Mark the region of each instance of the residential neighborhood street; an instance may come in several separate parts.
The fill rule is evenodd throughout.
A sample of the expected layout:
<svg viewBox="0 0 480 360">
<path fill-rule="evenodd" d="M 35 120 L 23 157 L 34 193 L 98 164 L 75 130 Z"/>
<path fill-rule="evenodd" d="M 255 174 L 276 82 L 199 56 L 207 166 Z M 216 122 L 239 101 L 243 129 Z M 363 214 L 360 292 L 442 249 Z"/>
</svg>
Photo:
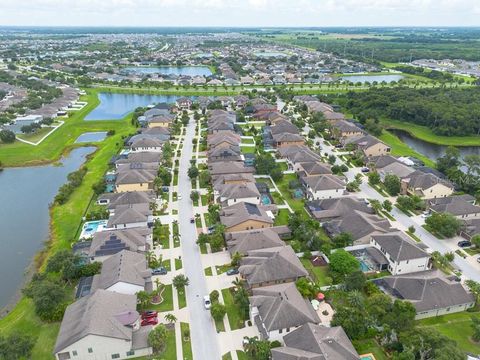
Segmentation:
<svg viewBox="0 0 480 360">
<path fill-rule="evenodd" d="M 192 350 L 194 359 L 210 359 L 215 360 L 221 358 L 214 324 L 209 312 L 204 308 L 203 297 L 209 294 L 202 264 L 200 250 L 196 243 L 197 235 L 195 224 L 191 224 L 190 220 L 194 215 L 192 202 L 190 198 L 191 187 L 191 183 L 187 173 L 192 155 L 193 147 L 192 141 L 195 133 L 195 122 L 190 122 L 186 128 L 185 136 L 182 154 L 180 160 L 179 172 L 178 193 L 183 198 L 179 201 L 179 213 L 178 220 L 182 246 L 183 261 L 185 273 L 189 280 L 189 285 L 186 289 L 187 303 L 190 316 L 190 326 Z"/>
</svg>

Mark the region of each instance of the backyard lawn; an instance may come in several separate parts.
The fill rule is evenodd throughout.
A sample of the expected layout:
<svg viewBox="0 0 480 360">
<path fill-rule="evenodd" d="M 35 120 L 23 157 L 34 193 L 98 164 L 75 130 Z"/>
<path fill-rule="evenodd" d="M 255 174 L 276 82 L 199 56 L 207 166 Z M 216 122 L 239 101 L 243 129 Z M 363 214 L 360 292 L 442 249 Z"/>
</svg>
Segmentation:
<svg viewBox="0 0 480 360">
<path fill-rule="evenodd" d="M 287 209 L 280 209 L 278 212 L 277 216 L 275 217 L 274 226 L 288 225 L 288 220 L 290 213 Z"/>
<path fill-rule="evenodd" d="M 255 153 L 256 151 L 256 147 L 252 146 L 241 146 L 240 149 L 241 147 L 241 152 L 245 154 L 248 153 Z"/>
<path fill-rule="evenodd" d="M 309 259 L 300 259 L 302 263 L 309 273 L 314 275 L 311 277 L 315 277 L 314 281 L 320 286 L 326 286 L 331 285 L 331 279 L 328 274 L 328 266 L 314 266 Z"/>
<path fill-rule="evenodd" d="M 292 196 L 292 192 L 289 188 L 289 182 L 292 181 L 297 180 L 296 174 L 285 174 L 282 179 L 282 180 L 276 183 L 277 186 L 288 203 L 293 211 L 298 211 L 303 212 L 304 206 L 304 202 L 303 198 L 297 199 Z"/>
<path fill-rule="evenodd" d="M 374 339 L 364 339 L 366 340 L 361 340 L 353 341 L 353 344 L 355 348 L 360 355 L 372 353 L 375 357 L 376 360 L 387 360 L 387 357 L 383 350 L 377 343 Z"/>
<path fill-rule="evenodd" d="M 480 312 L 474 312 L 470 313 L 466 312 L 462 312 L 425 319 L 418 321 L 418 326 L 423 327 L 432 327 L 451 339 L 456 341 L 459 348 L 466 352 L 474 353 L 476 354 L 480 353 L 480 343 L 476 343 L 471 340 L 471 336 L 473 335 L 473 330 L 471 326 L 472 320 L 471 322 L 471 317 L 480 318 Z"/>
</svg>

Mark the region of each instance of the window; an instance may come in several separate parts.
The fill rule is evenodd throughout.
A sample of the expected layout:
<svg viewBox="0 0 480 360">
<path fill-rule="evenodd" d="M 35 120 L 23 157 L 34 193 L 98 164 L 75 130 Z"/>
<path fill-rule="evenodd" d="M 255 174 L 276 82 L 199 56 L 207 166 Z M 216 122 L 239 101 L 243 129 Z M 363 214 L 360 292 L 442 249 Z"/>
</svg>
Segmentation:
<svg viewBox="0 0 480 360">
<path fill-rule="evenodd" d="M 92 348 L 88 348 L 88 353 L 93 353 L 93 349 Z"/>
<path fill-rule="evenodd" d="M 280 329 L 279 331 L 280 335 L 283 331 L 283 329 Z"/>
<path fill-rule="evenodd" d="M 127 356 L 131 356 L 135 355 L 135 351 L 133 350 L 131 350 L 127 352 L 126 355 Z"/>
<path fill-rule="evenodd" d="M 73 350 L 72 353 L 73 356 L 77 356 L 78 355 L 77 351 Z"/>
<path fill-rule="evenodd" d="M 62 352 L 64 353 L 59 353 L 58 355 L 58 359 L 61 360 L 67 360 L 71 359 L 70 354 L 69 352 Z"/>
<path fill-rule="evenodd" d="M 112 359 L 116 359 L 120 358 L 120 354 L 116 353 L 117 354 L 112 354 L 111 357 Z"/>
</svg>

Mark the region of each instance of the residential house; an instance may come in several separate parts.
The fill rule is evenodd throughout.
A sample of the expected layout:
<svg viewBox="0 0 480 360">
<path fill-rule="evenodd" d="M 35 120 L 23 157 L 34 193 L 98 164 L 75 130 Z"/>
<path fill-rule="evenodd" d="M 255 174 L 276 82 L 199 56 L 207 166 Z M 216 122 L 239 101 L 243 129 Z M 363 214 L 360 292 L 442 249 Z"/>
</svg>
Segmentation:
<svg viewBox="0 0 480 360">
<path fill-rule="evenodd" d="M 91 261 L 98 261 L 102 262 L 111 256 L 123 250 L 127 250 L 137 252 L 144 254 L 152 248 L 152 230 L 146 227 L 142 228 L 131 228 L 123 230 L 108 230 L 100 232 L 96 232 L 93 236 L 90 246 L 86 250 L 86 254 Z"/>
<path fill-rule="evenodd" d="M 232 131 L 222 132 L 208 135 L 207 139 L 208 149 L 214 148 L 218 148 L 235 146 L 239 146 L 241 142 L 241 136 Z"/>
<path fill-rule="evenodd" d="M 314 200 L 327 199 L 332 198 L 341 197 L 346 194 L 346 182 L 339 177 L 335 175 L 327 174 L 317 175 L 306 177 L 301 178 L 300 180 L 306 191 L 307 197 L 310 200 Z"/>
<path fill-rule="evenodd" d="M 333 136 L 337 139 L 341 139 L 354 136 L 360 136 L 364 135 L 364 131 L 356 125 L 349 121 L 343 120 L 339 120 L 331 124 L 331 132 Z"/>
<path fill-rule="evenodd" d="M 95 292 L 98 288 L 119 293 L 134 295 L 140 291 L 152 291 L 151 273 L 146 260 L 145 254 L 131 251 L 124 249 L 103 261 L 100 274 L 94 275 L 91 287 L 91 293 Z"/>
<path fill-rule="evenodd" d="M 163 147 L 164 141 L 158 140 L 158 139 L 147 136 L 139 136 L 133 141 L 132 142 L 130 146 L 130 150 L 133 152 L 161 152 Z"/>
<path fill-rule="evenodd" d="M 252 173 L 240 173 L 236 174 L 230 174 L 218 175 L 213 185 L 214 188 L 224 184 L 240 184 L 255 183 L 255 179 Z"/>
<path fill-rule="evenodd" d="M 271 350 L 272 356 L 272 360 L 360 360 L 360 357 L 350 340 L 341 326 L 328 327 L 311 323 L 307 323 L 288 334 L 283 337 L 284 347 L 276 347 Z"/>
<path fill-rule="evenodd" d="M 226 227 L 225 231 L 230 232 L 255 229 L 265 228 L 273 226 L 273 214 L 271 217 L 266 211 L 263 206 L 252 203 L 240 202 L 224 208 L 220 211 L 220 222 Z"/>
<path fill-rule="evenodd" d="M 59 360 L 82 359 L 90 360 L 103 359 L 126 359 L 141 356 L 147 356 L 152 354 L 152 349 L 148 344 L 148 334 L 152 327 L 140 327 L 140 314 L 136 311 L 137 305 L 137 299 L 135 295 L 122 294 L 100 289 L 88 296 L 84 297 L 69 305 L 64 314 L 54 349 L 55 358 Z"/>
<path fill-rule="evenodd" d="M 340 219 L 353 212 L 357 211 L 372 215 L 375 213 L 371 207 L 362 199 L 352 196 L 311 201 L 307 202 L 307 208 L 311 215 L 321 223 Z"/>
<path fill-rule="evenodd" d="M 275 285 L 252 289 L 252 296 L 249 297 L 250 303 L 250 320 L 255 323 L 263 339 L 267 339 L 270 341 L 281 341 L 283 336 L 303 325 L 310 323 L 316 324 L 320 323 L 320 319 L 310 302 L 301 295 L 297 289 L 295 283 L 284 283 Z"/>
<path fill-rule="evenodd" d="M 392 276 L 374 280 L 374 283 L 384 292 L 394 298 L 411 302 L 415 308 L 417 312 L 415 319 L 421 319 L 465 311 L 475 305 L 475 299 L 474 295 L 467 291 L 460 282 L 455 281 L 454 277 L 447 277 L 438 270 L 431 270 L 429 271 Z"/>
<path fill-rule="evenodd" d="M 448 180 L 444 180 L 433 174 L 417 170 L 401 180 L 401 193 L 404 194 L 417 195 L 426 199 L 431 199 L 450 196 L 454 191 L 454 186 Z"/>
<path fill-rule="evenodd" d="M 280 237 L 291 235 L 290 229 L 286 226 L 278 226 L 267 228 L 225 233 L 225 238 L 228 249 L 231 255 L 238 253 L 245 255 L 248 251 L 282 246 L 286 245 Z"/>
<path fill-rule="evenodd" d="M 184 110 L 189 109 L 192 105 L 193 101 L 189 98 L 185 97 L 182 97 L 178 99 L 177 98 L 176 103 L 177 107 Z"/>
<path fill-rule="evenodd" d="M 129 153 L 126 157 L 122 157 L 118 158 L 115 162 L 116 167 L 118 168 L 123 165 L 138 164 L 152 164 L 158 167 L 161 158 L 161 154 L 157 152 L 135 152 L 133 153 Z"/>
<path fill-rule="evenodd" d="M 215 181 L 217 176 L 229 174 L 246 174 L 250 173 L 251 175 L 255 171 L 253 167 L 247 167 L 241 162 L 215 162 L 217 163 L 208 164 L 208 169 L 215 183 Z"/>
<path fill-rule="evenodd" d="M 290 246 L 281 246 L 277 247 L 253 250 L 247 252 L 245 257 L 241 259 L 239 270 L 241 277 L 246 281 L 246 285 L 249 289 L 289 282 L 294 282 L 300 278 L 308 276 L 308 273 L 303 266 L 293 250 Z"/>
<path fill-rule="evenodd" d="M 279 148 L 287 146 L 298 145 L 303 145 L 304 143 L 304 139 L 301 135 L 297 134 L 287 133 L 281 133 L 279 134 L 272 134 L 273 144 L 274 147 Z"/>
<path fill-rule="evenodd" d="M 392 149 L 390 147 L 375 137 L 367 134 L 368 135 L 351 136 L 343 139 L 343 144 L 348 145 L 350 144 L 354 146 L 356 150 L 362 151 L 365 157 L 370 158 L 368 157 L 377 156 L 388 155 Z"/>
<path fill-rule="evenodd" d="M 253 182 L 250 182 L 245 184 L 226 184 L 215 187 L 214 193 L 215 201 L 222 204 L 224 206 L 230 206 L 236 203 L 245 202 L 245 203 L 260 204 L 260 193 L 257 188 Z"/>
<path fill-rule="evenodd" d="M 145 191 L 153 189 L 153 182 L 156 177 L 157 171 L 150 169 L 124 169 L 122 166 L 117 174 L 115 182 L 115 191 L 118 192 Z"/>
<path fill-rule="evenodd" d="M 388 261 L 388 270 L 394 275 L 403 274 L 422 271 L 429 270 L 431 266 L 430 255 L 421 247 L 415 243 L 403 233 L 399 231 L 391 233 L 371 235 L 370 244 L 382 252 Z"/>
<path fill-rule="evenodd" d="M 154 191 L 148 190 L 150 191 L 133 191 L 117 193 L 107 193 L 100 195 L 97 201 L 97 204 L 102 205 L 107 205 L 109 209 L 113 209 L 119 205 L 147 204 L 154 202 L 156 197 Z"/>
<path fill-rule="evenodd" d="M 174 115 L 170 114 L 161 114 L 159 115 L 153 116 L 149 118 L 145 118 L 149 128 L 161 127 L 166 128 L 170 127 L 175 119 Z"/>
<path fill-rule="evenodd" d="M 120 205 L 115 207 L 111 212 L 107 225 L 108 228 L 113 229 L 123 229 L 141 227 L 146 227 L 150 226 L 153 222 L 153 216 L 149 204 L 135 204 L 131 205 Z"/>
<path fill-rule="evenodd" d="M 297 173 L 300 178 L 321 175 L 332 174 L 331 165 L 317 161 L 312 161 L 308 162 L 303 162 L 295 164 L 297 169 Z"/>
<path fill-rule="evenodd" d="M 228 162 L 243 161 L 241 154 L 240 147 L 238 146 L 225 146 L 223 147 L 217 147 L 209 150 L 207 154 L 209 163 L 220 162 Z"/>
<path fill-rule="evenodd" d="M 436 213 L 447 213 L 452 215 L 462 220 L 472 219 L 476 218 L 480 218 L 480 206 L 474 205 L 475 199 L 472 195 L 464 194 L 466 195 L 453 196 L 449 196 L 441 198 L 435 198 L 431 199 L 426 202 L 429 210 Z"/>
</svg>

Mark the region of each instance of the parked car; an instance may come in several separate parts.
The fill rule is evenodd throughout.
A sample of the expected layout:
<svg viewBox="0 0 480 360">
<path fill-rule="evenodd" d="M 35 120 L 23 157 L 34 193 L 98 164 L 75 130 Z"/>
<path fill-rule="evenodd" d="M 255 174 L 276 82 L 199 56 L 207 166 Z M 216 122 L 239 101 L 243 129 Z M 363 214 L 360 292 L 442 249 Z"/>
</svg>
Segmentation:
<svg viewBox="0 0 480 360">
<path fill-rule="evenodd" d="M 463 248 L 472 246 L 472 243 L 471 242 L 466 240 L 461 240 L 463 241 L 460 241 L 456 244 L 460 247 Z"/>
<path fill-rule="evenodd" d="M 158 312 L 153 310 L 147 310 L 149 311 L 144 311 L 141 316 L 142 320 L 152 318 L 156 318 L 158 316 Z"/>
<path fill-rule="evenodd" d="M 190 223 L 193 223 L 191 224 L 195 223 L 195 218 L 192 217 L 190 220 Z"/>
<path fill-rule="evenodd" d="M 235 275 L 239 274 L 239 270 L 237 268 L 233 268 L 228 270 L 227 271 L 226 273 L 228 276 Z"/>
<path fill-rule="evenodd" d="M 158 319 L 157 317 L 153 317 L 151 318 L 147 318 L 142 320 L 141 322 L 141 326 L 153 325 L 157 325 L 158 323 Z"/>
<path fill-rule="evenodd" d="M 207 232 L 208 234 L 212 234 L 214 232 L 215 228 L 215 226 L 211 226 L 207 228 Z"/>
<path fill-rule="evenodd" d="M 160 267 L 152 270 L 152 275 L 166 275 L 168 271 L 167 270 L 165 267 Z"/>
<path fill-rule="evenodd" d="M 427 212 L 423 212 L 421 215 L 421 219 L 422 218 L 426 219 L 427 218 L 431 215 L 430 213 L 426 211 Z"/>
<path fill-rule="evenodd" d="M 367 167 L 363 167 L 361 170 L 362 173 L 367 173 L 371 170 Z"/>
<path fill-rule="evenodd" d="M 182 195 L 180 194 L 178 194 L 177 198 L 178 200 L 182 200 Z"/>
<path fill-rule="evenodd" d="M 204 306 L 206 310 L 209 310 L 211 306 L 211 303 L 210 298 L 207 294 L 205 297 L 204 295 Z"/>
</svg>

